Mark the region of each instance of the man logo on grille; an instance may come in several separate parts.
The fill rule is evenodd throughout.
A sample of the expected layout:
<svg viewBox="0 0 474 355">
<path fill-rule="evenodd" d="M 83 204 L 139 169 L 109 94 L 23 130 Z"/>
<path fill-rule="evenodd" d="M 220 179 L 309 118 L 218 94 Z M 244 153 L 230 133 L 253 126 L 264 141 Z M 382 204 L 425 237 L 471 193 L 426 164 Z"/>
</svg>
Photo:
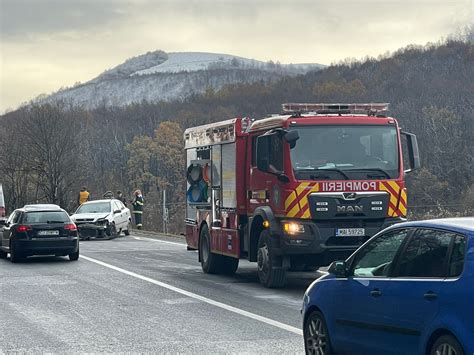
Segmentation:
<svg viewBox="0 0 474 355">
<path fill-rule="evenodd" d="M 354 192 L 350 192 L 346 193 L 343 193 L 343 196 L 344 200 L 355 200 L 357 198 L 357 194 Z"/>
</svg>

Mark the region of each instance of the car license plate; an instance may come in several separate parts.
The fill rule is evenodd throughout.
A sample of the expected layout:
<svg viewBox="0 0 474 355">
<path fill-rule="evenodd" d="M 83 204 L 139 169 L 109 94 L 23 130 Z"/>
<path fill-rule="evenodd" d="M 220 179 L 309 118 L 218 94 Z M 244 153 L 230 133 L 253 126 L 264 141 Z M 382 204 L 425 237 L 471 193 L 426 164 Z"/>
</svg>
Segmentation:
<svg viewBox="0 0 474 355">
<path fill-rule="evenodd" d="M 52 236 L 59 235 L 59 231 L 57 230 L 42 230 L 44 231 L 39 231 L 38 230 L 37 235 L 42 236 Z"/>
<path fill-rule="evenodd" d="M 336 229 L 336 236 L 365 236 L 365 229 L 363 228 L 338 228 L 340 229 Z"/>
</svg>

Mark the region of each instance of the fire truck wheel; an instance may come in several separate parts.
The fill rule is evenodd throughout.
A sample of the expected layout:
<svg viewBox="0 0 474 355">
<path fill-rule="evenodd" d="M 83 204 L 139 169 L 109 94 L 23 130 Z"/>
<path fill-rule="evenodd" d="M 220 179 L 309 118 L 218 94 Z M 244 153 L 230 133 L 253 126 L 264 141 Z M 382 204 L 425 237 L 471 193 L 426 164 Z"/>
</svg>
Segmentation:
<svg viewBox="0 0 474 355">
<path fill-rule="evenodd" d="M 261 284 L 268 288 L 279 288 L 284 286 L 286 281 L 286 274 L 285 269 L 282 268 L 281 262 L 278 264 L 277 258 L 274 254 L 273 250 L 271 247 L 269 230 L 263 230 L 260 235 L 258 245 L 257 259 L 258 267 L 258 274 Z"/>
<path fill-rule="evenodd" d="M 220 255 L 220 273 L 227 275 L 233 275 L 237 271 L 239 262 L 239 259 L 231 257 Z"/>
<path fill-rule="evenodd" d="M 220 260 L 219 255 L 212 253 L 211 250 L 210 236 L 209 231 L 207 225 L 204 225 L 201 230 L 199 244 L 199 253 L 201 262 L 202 270 L 206 273 L 214 274 L 218 272 L 219 268 L 219 262 Z"/>
</svg>

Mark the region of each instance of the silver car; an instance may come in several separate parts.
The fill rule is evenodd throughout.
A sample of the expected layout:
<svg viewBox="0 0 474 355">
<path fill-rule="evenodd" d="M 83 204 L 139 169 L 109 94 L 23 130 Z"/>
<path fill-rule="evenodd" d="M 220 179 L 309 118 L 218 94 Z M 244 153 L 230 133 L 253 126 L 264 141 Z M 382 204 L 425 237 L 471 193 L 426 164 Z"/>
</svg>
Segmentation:
<svg viewBox="0 0 474 355">
<path fill-rule="evenodd" d="M 71 217 L 77 226 L 79 233 L 80 239 L 88 239 L 96 237 L 109 239 L 117 236 L 123 231 L 125 235 L 129 235 L 131 231 L 131 215 L 130 211 L 120 200 L 114 199 L 106 199 L 102 200 L 97 200 L 86 202 L 80 206 Z"/>
</svg>

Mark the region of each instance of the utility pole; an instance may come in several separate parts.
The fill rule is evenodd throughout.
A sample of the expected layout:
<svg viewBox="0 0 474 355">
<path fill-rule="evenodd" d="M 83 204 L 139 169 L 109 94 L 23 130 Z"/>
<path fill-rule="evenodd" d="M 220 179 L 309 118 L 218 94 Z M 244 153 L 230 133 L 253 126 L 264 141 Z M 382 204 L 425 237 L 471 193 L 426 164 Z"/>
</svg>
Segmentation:
<svg viewBox="0 0 474 355">
<path fill-rule="evenodd" d="M 163 189 L 163 233 L 167 234 L 167 216 L 166 199 L 166 189 Z"/>
</svg>

